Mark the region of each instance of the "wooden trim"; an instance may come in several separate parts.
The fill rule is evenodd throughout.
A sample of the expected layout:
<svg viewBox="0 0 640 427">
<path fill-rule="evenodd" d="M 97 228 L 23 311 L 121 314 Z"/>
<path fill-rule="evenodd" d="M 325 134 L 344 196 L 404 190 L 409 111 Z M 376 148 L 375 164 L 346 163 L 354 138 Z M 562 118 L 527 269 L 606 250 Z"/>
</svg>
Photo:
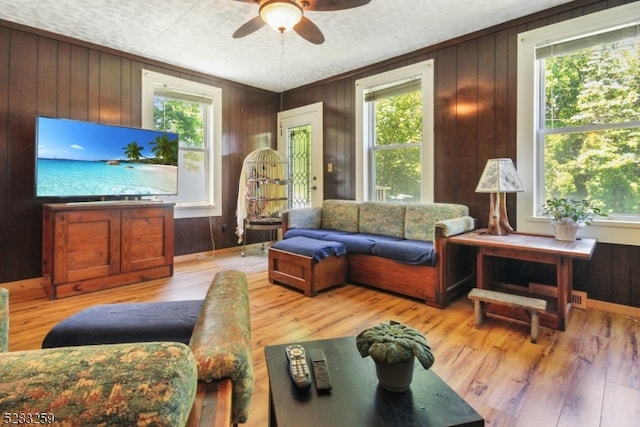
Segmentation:
<svg viewBox="0 0 640 427">
<path fill-rule="evenodd" d="M 39 288 L 43 286 L 43 284 L 47 283 L 47 279 L 44 277 L 38 277 L 34 278 L 16 281 L 0 283 L 0 286 L 9 289 L 13 287 L 26 289 L 27 288 Z"/>
<path fill-rule="evenodd" d="M 615 314 L 619 314 L 637 318 L 640 319 L 640 308 L 634 307 L 603 301 L 591 299 L 587 298 L 587 309 L 601 310 L 602 311 Z"/>
<path fill-rule="evenodd" d="M 188 254 L 176 256 L 174 258 L 174 264 L 185 263 L 207 259 L 209 259 L 218 255 L 224 255 L 232 253 L 238 253 L 242 251 L 242 246 L 233 246 L 231 247 L 218 249 L 214 250 L 199 252 Z M 262 243 L 247 244 L 245 248 L 252 249 L 250 248 L 260 247 Z"/>
<path fill-rule="evenodd" d="M 188 427 L 206 426 L 221 427 L 227 427 L 232 425 L 232 392 L 233 384 L 229 377 L 208 383 L 199 382 L 192 410 L 186 425 Z"/>
</svg>

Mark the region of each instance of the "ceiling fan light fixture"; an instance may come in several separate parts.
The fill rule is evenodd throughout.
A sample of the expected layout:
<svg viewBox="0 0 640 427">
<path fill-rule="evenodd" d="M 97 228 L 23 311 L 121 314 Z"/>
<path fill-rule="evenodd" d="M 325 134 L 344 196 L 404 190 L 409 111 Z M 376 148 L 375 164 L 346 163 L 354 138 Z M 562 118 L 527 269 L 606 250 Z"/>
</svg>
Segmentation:
<svg viewBox="0 0 640 427">
<path fill-rule="evenodd" d="M 303 13 L 303 9 L 297 2 L 290 0 L 268 0 L 260 6 L 259 13 L 260 17 L 271 27 L 277 31 L 283 33 L 290 30 L 302 19 Z"/>
</svg>

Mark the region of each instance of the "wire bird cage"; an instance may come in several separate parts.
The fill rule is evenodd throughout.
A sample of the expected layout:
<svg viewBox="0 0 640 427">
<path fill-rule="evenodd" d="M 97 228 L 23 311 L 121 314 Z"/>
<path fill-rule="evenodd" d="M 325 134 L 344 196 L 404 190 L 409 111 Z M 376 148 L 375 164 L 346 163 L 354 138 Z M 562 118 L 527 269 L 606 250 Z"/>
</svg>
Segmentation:
<svg viewBox="0 0 640 427">
<path fill-rule="evenodd" d="M 250 153 L 244 161 L 244 167 L 246 184 L 245 191 L 247 221 L 253 221 L 280 218 L 281 214 L 288 206 L 288 161 L 283 155 L 272 149 L 261 149 Z"/>
</svg>

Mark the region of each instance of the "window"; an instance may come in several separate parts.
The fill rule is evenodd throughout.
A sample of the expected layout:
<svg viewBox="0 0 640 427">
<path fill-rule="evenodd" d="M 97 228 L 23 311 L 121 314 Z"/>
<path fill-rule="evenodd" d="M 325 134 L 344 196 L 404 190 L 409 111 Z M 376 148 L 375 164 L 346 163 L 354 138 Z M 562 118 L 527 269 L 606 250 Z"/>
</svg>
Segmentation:
<svg viewBox="0 0 640 427">
<path fill-rule="evenodd" d="M 221 89 L 186 80 L 149 71 L 143 69 L 142 82 L 142 105 L 143 127 L 176 132 L 181 136 L 178 152 L 179 188 L 177 196 L 162 198 L 176 203 L 176 217 L 221 216 Z"/>
<path fill-rule="evenodd" d="M 433 59 L 356 81 L 356 131 L 357 149 L 356 162 L 357 200 L 414 202 L 433 201 Z"/>
<path fill-rule="evenodd" d="M 525 183 L 526 192 L 518 196 L 518 228 L 524 231 L 541 231 L 536 223 L 545 200 L 552 197 L 589 198 L 610 217 L 601 219 L 583 233 L 613 243 L 630 243 L 631 236 L 624 236 L 624 228 L 640 228 L 640 81 L 640 31 L 637 5 L 631 4 L 520 34 L 518 58 L 518 170 Z"/>
</svg>

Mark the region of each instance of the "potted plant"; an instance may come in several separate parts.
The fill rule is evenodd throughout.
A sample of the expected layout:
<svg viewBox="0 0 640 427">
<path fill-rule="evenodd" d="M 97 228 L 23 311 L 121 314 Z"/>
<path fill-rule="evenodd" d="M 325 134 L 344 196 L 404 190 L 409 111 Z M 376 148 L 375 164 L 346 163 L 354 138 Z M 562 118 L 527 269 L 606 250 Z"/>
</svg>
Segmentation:
<svg viewBox="0 0 640 427">
<path fill-rule="evenodd" d="M 556 240 L 567 241 L 574 241 L 576 237 L 578 230 L 585 225 L 589 225 L 596 216 L 606 216 L 595 206 L 588 200 L 575 200 L 571 198 L 552 198 L 546 200 L 543 206 L 543 215 L 551 218 Z"/>
<path fill-rule="evenodd" d="M 387 321 L 363 330 L 356 338 L 356 344 L 359 352 L 362 357 L 370 356 L 375 362 L 379 383 L 385 389 L 396 392 L 404 391 L 409 388 L 413 374 L 414 360 L 417 359 L 425 369 L 430 369 L 434 362 L 434 356 L 426 339 L 418 330 L 396 321 Z"/>
</svg>

